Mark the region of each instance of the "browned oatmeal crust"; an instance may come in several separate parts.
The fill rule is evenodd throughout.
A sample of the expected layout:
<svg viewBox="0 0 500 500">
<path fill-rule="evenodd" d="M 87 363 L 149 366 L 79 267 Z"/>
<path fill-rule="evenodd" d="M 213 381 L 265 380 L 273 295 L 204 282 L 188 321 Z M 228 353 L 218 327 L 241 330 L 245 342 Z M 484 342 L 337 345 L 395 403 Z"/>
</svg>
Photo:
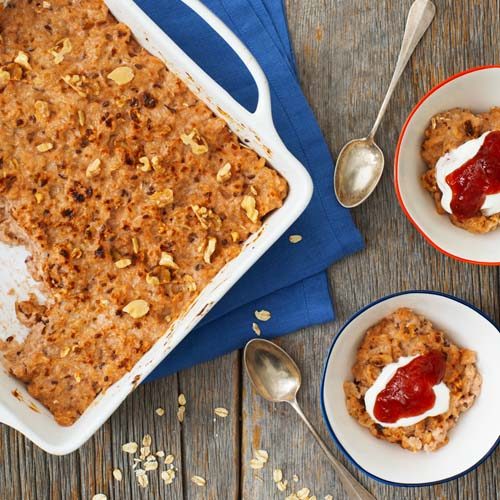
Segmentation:
<svg viewBox="0 0 500 500">
<path fill-rule="evenodd" d="M 352 368 L 353 380 L 344 383 L 348 413 L 378 438 L 400 444 L 403 448 L 413 451 L 425 450 L 430 451 L 436 450 L 448 442 L 448 433 L 456 424 L 460 414 L 469 409 L 480 392 L 481 377 L 476 367 L 476 356 L 475 352 L 457 346 L 449 342 L 441 331 L 434 328 L 430 321 L 406 308 L 401 308 L 382 320 L 367 331 L 358 350 L 355 363 Z M 413 426 L 393 428 L 385 428 L 374 422 L 366 411 L 364 403 L 364 395 L 373 384 L 385 365 L 396 362 L 400 357 L 424 354 L 432 350 L 441 351 L 446 357 L 446 369 L 444 381 L 450 391 L 450 406 L 448 411 L 441 415 L 427 418 Z"/>
<path fill-rule="evenodd" d="M 500 130 L 500 108 L 492 108 L 489 112 L 481 114 L 475 114 L 468 110 L 456 108 L 434 116 L 425 132 L 425 139 L 422 145 L 421 155 L 428 168 L 421 178 L 422 185 L 433 197 L 437 212 L 441 214 L 446 214 L 441 205 L 442 195 L 437 185 L 435 170 L 436 163 L 445 154 L 455 149 L 469 140 L 477 138 L 487 131 Z M 486 233 L 494 230 L 500 226 L 500 214 L 489 216 L 480 215 L 462 220 L 451 214 L 448 214 L 453 224 L 473 233 Z"/>
<path fill-rule="evenodd" d="M 71 425 L 98 395 L 130 370 L 228 261 L 239 255 L 244 241 L 262 226 L 262 217 L 281 206 L 287 194 L 287 182 L 254 152 L 242 146 L 223 120 L 216 117 L 164 64 L 140 47 L 126 26 L 115 21 L 101 0 L 52 0 L 48 3 L 14 0 L 0 14 L 0 237 L 7 242 L 26 245 L 32 255 L 28 266 L 49 300 L 46 306 L 38 305 L 34 299 L 18 305 L 18 318 L 32 330 L 22 344 L 10 339 L 0 345 L 11 373 L 26 383 L 30 393 L 48 407 L 60 424 Z"/>
</svg>

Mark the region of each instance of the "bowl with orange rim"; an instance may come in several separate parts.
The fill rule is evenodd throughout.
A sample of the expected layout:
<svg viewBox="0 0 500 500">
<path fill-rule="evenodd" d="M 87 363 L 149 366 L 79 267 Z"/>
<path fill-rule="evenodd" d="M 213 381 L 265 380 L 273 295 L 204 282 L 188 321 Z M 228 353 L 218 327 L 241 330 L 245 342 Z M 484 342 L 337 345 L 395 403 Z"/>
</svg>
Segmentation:
<svg viewBox="0 0 500 500">
<path fill-rule="evenodd" d="M 484 113 L 495 107 L 500 107 L 500 66 L 486 66 L 471 69 L 453 76 L 431 89 L 418 103 L 411 112 L 402 129 L 396 151 L 394 165 L 394 180 L 397 197 L 405 215 L 426 240 L 430 244 L 445 255 L 464 262 L 481 265 L 500 266 L 500 227 L 486 234 L 476 234 L 454 225 L 447 214 L 439 214 L 432 197 L 422 186 L 421 179 L 427 168 L 421 154 L 425 131 L 436 114 L 457 108 L 470 110 L 474 113 Z"/>
</svg>

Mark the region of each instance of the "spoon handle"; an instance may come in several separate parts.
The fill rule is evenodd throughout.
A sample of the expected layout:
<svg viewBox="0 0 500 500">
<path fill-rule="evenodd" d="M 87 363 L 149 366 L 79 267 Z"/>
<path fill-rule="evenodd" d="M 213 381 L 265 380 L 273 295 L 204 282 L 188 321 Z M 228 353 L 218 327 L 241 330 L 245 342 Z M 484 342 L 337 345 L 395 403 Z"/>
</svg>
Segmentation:
<svg viewBox="0 0 500 500">
<path fill-rule="evenodd" d="M 433 20 L 437 9 L 431 0 L 415 0 L 410 9 L 408 16 L 404 35 L 401 48 L 392 79 L 374 125 L 368 137 L 373 139 L 379 127 L 395 88 L 408 62 L 416 47 Z"/>
<path fill-rule="evenodd" d="M 313 435 L 320 446 L 333 466 L 346 492 L 351 500 L 376 500 L 374 496 L 369 493 L 336 458 L 330 451 L 320 436 L 302 411 L 296 400 L 289 403 L 295 410 L 304 422 Z"/>
</svg>

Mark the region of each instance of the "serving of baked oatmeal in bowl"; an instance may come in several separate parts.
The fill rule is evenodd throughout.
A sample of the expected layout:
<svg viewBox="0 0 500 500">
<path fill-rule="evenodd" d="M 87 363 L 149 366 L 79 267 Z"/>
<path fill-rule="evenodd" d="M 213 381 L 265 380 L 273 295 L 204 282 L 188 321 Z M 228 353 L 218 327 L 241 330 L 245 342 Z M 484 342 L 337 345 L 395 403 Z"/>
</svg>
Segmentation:
<svg viewBox="0 0 500 500">
<path fill-rule="evenodd" d="M 451 296 L 435 292 L 409 291 L 385 297 L 365 307 L 347 322 L 336 337 L 327 358 L 323 375 L 321 398 L 324 420 L 334 440 L 353 463 L 377 480 L 398 485 L 422 485 L 446 481 L 466 473 L 481 463 L 497 446 L 500 433 L 500 405 L 495 387 L 500 371 L 495 355 L 500 347 L 500 332 L 497 326 L 471 305 Z"/>
<path fill-rule="evenodd" d="M 281 236 L 307 206 L 312 192 L 310 176 L 282 143 L 273 127 L 268 84 L 256 61 L 236 37 L 206 7 L 194 0 L 185 1 L 233 46 L 255 78 L 260 95 L 256 113 L 247 112 L 193 62 L 130 0 L 54 0 L 50 2 L 12 1 L 0 13 L 0 169 L 1 222 L 0 227 L 1 324 L 0 421 L 18 429 L 47 451 L 59 454 L 71 452 L 92 435 L 126 396 L 157 366 L 249 268 Z"/>
<path fill-rule="evenodd" d="M 400 203 L 407 217 L 432 246 L 449 256 L 467 262 L 485 265 L 500 265 L 500 97 L 498 93 L 500 82 L 500 67 L 491 66 L 473 69 L 454 76 L 434 88 L 419 102 L 410 115 L 401 132 L 395 157 L 395 188 Z"/>
</svg>

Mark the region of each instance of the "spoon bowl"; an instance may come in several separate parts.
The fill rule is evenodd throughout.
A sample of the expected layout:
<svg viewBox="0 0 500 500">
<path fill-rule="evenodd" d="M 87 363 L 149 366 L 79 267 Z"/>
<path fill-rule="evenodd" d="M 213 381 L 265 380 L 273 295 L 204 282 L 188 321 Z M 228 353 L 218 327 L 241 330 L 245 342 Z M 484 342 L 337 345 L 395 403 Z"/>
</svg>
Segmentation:
<svg viewBox="0 0 500 500">
<path fill-rule="evenodd" d="M 399 80 L 412 54 L 434 18 L 436 10 L 433 0 L 415 0 L 410 8 L 400 51 L 392 79 L 372 129 L 366 138 L 353 140 L 345 145 L 339 155 L 334 176 L 334 185 L 336 197 L 341 205 L 347 208 L 352 208 L 362 203 L 371 195 L 381 178 L 384 166 L 384 155 L 374 140 L 377 131 L 384 116 L 391 98 Z"/>
<path fill-rule="evenodd" d="M 246 370 L 255 389 L 262 397 L 272 402 L 290 402 L 294 401 L 301 384 L 301 375 L 297 366 L 287 353 L 275 344 L 271 342 L 261 339 L 254 339 L 247 344 L 244 353 L 244 359 Z"/>
<path fill-rule="evenodd" d="M 383 153 L 372 138 L 363 138 L 351 141 L 345 145 L 338 156 L 334 179 L 334 185 L 336 197 L 341 205 L 347 208 L 352 208 L 357 206 L 363 202 L 370 196 L 377 185 L 382 175 L 385 161 Z"/>
</svg>

